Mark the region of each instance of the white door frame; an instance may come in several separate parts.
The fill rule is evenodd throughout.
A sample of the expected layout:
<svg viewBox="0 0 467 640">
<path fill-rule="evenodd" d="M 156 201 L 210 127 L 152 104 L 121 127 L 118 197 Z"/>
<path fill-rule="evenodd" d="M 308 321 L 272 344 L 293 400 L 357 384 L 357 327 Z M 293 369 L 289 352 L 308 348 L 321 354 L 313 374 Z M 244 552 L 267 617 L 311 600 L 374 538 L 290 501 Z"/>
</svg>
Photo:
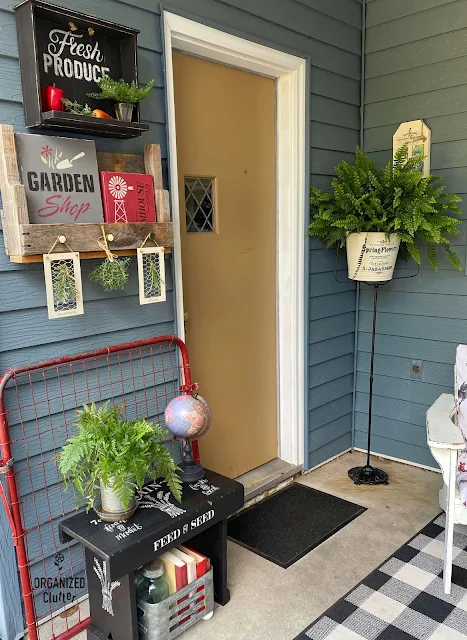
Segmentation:
<svg viewBox="0 0 467 640">
<path fill-rule="evenodd" d="M 176 314 L 179 338 L 184 338 L 184 315 L 181 246 L 179 216 L 177 156 L 172 51 L 176 49 L 218 62 L 276 79 L 276 106 L 277 158 L 276 171 L 277 233 L 277 364 L 278 386 L 278 457 L 293 464 L 304 465 L 305 417 L 305 290 L 305 217 L 307 208 L 306 187 L 306 60 L 241 38 L 165 11 L 163 15 L 169 143 L 169 164 L 172 216 L 174 231 L 174 260 L 176 295 Z"/>
</svg>

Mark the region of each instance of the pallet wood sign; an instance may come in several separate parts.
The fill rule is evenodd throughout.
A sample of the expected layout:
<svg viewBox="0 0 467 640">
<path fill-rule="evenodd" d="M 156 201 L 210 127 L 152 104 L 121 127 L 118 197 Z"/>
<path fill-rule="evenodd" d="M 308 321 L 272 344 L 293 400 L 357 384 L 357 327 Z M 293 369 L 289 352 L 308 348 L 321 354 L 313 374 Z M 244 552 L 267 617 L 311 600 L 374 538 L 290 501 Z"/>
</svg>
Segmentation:
<svg viewBox="0 0 467 640">
<path fill-rule="evenodd" d="M 139 107 L 135 105 L 132 122 L 124 122 L 113 119 L 97 118 L 90 115 L 79 115 L 64 111 L 62 99 L 66 98 L 83 106 L 88 103 L 91 109 L 98 108 L 114 116 L 114 103 L 110 100 L 92 100 L 86 94 L 98 91 L 97 83 L 105 74 L 116 80 L 122 78 L 127 82 L 137 81 L 137 30 L 38 0 L 27 0 L 15 7 L 26 126 L 69 130 L 106 136 L 129 138 L 138 136 L 150 127 L 139 122 Z"/>
<path fill-rule="evenodd" d="M 42 262 L 42 255 L 48 252 L 58 237 L 63 235 L 66 243 L 80 253 L 80 259 L 106 257 L 97 241 L 102 235 L 102 222 L 84 222 L 45 224 L 31 222 L 29 214 L 25 187 L 20 177 L 14 131 L 12 125 L 0 125 L 0 187 L 3 204 L 1 215 L 6 253 L 12 262 Z M 122 171 L 136 173 L 148 173 L 152 176 L 155 188 L 154 193 L 158 222 L 103 223 L 110 250 L 117 255 L 135 255 L 150 233 L 154 245 L 168 248 L 173 247 L 173 229 L 170 216 L 168 192 L 162 189 L 162 175 L 160 149 L 160 145 L 146 145 L 144 155 L 97 153 L 98 169 L 108 171 Z M 64 250 L 64 244 L 58 243 L 54 251 L 58 253 Z"/>
</svg>

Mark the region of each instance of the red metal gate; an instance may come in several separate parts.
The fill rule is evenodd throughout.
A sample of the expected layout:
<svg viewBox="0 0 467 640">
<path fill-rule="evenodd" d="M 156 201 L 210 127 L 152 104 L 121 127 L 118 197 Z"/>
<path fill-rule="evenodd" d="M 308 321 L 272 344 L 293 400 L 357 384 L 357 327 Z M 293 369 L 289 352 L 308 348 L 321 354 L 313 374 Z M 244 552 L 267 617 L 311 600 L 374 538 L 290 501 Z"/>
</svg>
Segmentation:
<svg viewBox="0 0 467 640">
<path fill-rule="evenodd" d="M 0 472 L 4 474 L 5 484 L 0 483 L 0 492 L 12 530 L 13 539 L 16 550 L 29 640 L 39 640 L 38 624 L 47 621 L 51 628 L 46 637 L 57 640 L 67 640 L 85 628 L 89 622 L 86 611 L 84 561 L 81 545 L 74 543 L 64 545 L 59 542 L 57 523 L 83 503 L 70 487 L 66 492 L 57 468 L 56 457 L 68 437 L 73 434 L 76 411 L 83 403 L 111 401 L 122 406 L 128 420 L 143 416 L 161 423 L 166 405 L 179 391 L 190 393 L 196 388 L 191 379 L 188 353 L 185 344 L 175 336 L 162 336 L 108 347 L 81 355 L 65 357 L 7 371 L 0 379 L 0 445 L 2 458 Z M 180 458 L 179 444 L 171 441 L 169 445 L 175 458 Z"/>
</svg>

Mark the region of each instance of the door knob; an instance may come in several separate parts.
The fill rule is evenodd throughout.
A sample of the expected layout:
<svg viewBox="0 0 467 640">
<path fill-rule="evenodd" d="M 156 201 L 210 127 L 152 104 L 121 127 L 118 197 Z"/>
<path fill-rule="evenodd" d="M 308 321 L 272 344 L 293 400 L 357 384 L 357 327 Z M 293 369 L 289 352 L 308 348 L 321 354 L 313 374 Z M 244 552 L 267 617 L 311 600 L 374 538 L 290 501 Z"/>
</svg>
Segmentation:
<svg viewBox="0 0 467 640">
<path fill-rule="evenodd" d="M 185 311 L 184 314 L 184 322 L 187 322 L 189 318 L 189 316 L 188 312 Z"/>
</svg>

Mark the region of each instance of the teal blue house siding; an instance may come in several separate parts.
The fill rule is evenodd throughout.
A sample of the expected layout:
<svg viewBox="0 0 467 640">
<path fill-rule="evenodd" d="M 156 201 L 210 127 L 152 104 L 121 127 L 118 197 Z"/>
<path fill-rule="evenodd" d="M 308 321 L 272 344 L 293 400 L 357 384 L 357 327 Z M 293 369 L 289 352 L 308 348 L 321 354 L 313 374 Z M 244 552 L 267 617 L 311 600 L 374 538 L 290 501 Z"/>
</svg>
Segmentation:
<svg viewBox="0 0 467 640">
<path fill-rule="evenodd" d="M 10 262 L 3 251 L 3 238 L 0 238 L 0 288 L 2 295 L 0 306 L 0 370 L 61 355 L 82 352 L 107 345 L 155 335 L 174 332 L 174 294 L 169 260 L 167 281 L 170 289 L 167 302 L 156 305 L 139 306 L 135 261 L 132 266 L 130 280 L 124 292 L 104 293 L 102 288 L 89 281 L 88 275 L 96 261 L 83 261 L 83 290 L 86 310 L 85 315 L 51 322 L 47 317 L 42 265 L 19 265 Z M 145 143 L 159 143 L 166 159 L 166 149 L 164 81 L 161 59 L 160 16 L 156 13 L 110 0 L 94 3 L 76 1 L 67 5 L 141 29 L 138 54 L 140 66 L 140 78 L 143 83 L 155 77 L 156 87 L 142 109 L 142 118 L 150 124 L 151 130 L 141 138 L 124 143 L 114 140 L 96 140 L 97 150 L 141 153 Z M 25 131 L 15 21 L 12 8 L 16 2 L 0 2 L 0 123 L 12 124 L 17 132 Z M 16 561 L 10 535 L 5 535 L 9 526 L 3 508 L 0 508 L 2 538 L 0 572 L 0 637 L 9 640 L 21 637 L 24 628 L 15 570 Z M 39 560 L 31 566 L 31 576 L 41 578 L 53 564 L 53 556 L 43 562 Z M 37 530 L 27 537 L 32 557 L 37 556 Z M 49 610 L 39 594 L 35 599 L 37 615 L 42 616 Z M 48 535 L 44 524 L 41 528 L 42 545 L 44 540 L 54 540 L 52 529 Z M 21 496 L 26 497 L 31 488 L 20 486 Z M 57 483 L 57 478 L 46 478 L 49 484 Z M 77 549 L 73 549 L 71 558 L 75 558 Z M 24 466 L 24 460 L 17 463 Z"/>
<path fill-rule="evenodd" d="M 367 5 L 364 147 L 380 165 L 392 156 L 392 136 L 401 121 L 424 119 L 432 130 L 431 173 L 443 176 L 448 189 L 467 198 L 467 131 L 466 118 L 467 72 L 465 64 L 467 25 L 467 1 L 419 0 L 412 2 L 401 0 L 370 0 Z M 391 282 L 380 290 L 377 330 L 373 449 L 378 452 L 424 465 L 437 466 L 426 445 L 425 411 L 440 393 L 452 392 L 456 345 L 466 342 L 465 321 L 467 314 L 467 279 L 464 273 L 453 270 L 443 256 L 438 273 L 433 273 L 425 264 L 416 278 Z M 355 422 L 357 447 L 365 447 L 367 411 L 372 292 L 363 286 L 359 306 L 356 409 Z M 453 242 L 465 268 L 466 224 Z M 400 263 L 398 275 L 408 275 L 415 265 Z M 420 373 L 412 370 L 415 363 L 420 364 Z"/>
<path fill-rule="evenodd" d="M 336 163 L 343 159 L 350 159 L 359 138 L 361 4 L 360 0 L 342 0 L 330 3 L 313 0 L 172 0 L 163 7 L 204 23 L 309 59 L 310 182 L 318 186 L 329 186 Z M 106 293 L 86 277 L 96 262 L 82 261 L 85 316 L 51 321 L 47 317 L 42 265 L 15 265 L 7 259 L 2 247 L 3 239 L 0 232 L 0 370 L 62 355 L 81 352 L 107 345 L 175 331 L 174 301 L 176 293 L 173 289 L 170 258 L 167 262 L 168 302 L 146 307 L 139 306 L 135 264 L 131 269 L 130 281 L 124 292 Z M 308 283 L 309 287 L 308 332 L 309 341 L 307 451 L 306 466 L 314 466 L 351 446 L 355 295 L 353 285 L 335 283 L 333 257 L 310 241 Z M 140 29 L 138 50 L 139 74 L 141 83 L 155 78 L 155 87 L 141 107 L 141 119 L 150 124 L 150 130 L 141 137 L 127 141 L 96 139 L 97 150 L 141 153 L 146 143 L 161 144 L 165 177 L 167 173 L 167 133 L 160 3 L 149 0 L 118 1 L 58 0 L 56 3 Z M 18 132 L 25 132 L 13 1 L 0 0 L 0 123 L 12 124 Z M 0 564 L 0 637 L 11 640 L 21 632 L 21 608 L 15 592 L 7 587 L 15 581 L 13 549 L 7 536 L 2 548 L 3 560 Z M 1 521 L 2 531 L 8 531 L 6 521 Z"/>
<path fill-rule="evenodd" d="M 260 42 L 310 58 L 310 182 L 319 186 L 329 186 L 336 162 L 351 158 L 359 137 L 361 5 L 358 0 L 341 0 L 329 7 L 316 0 L 262 0 L 252 3 L 247 0 L 173 0 L 166 8 L 198 20 Z M 168 302 L 145 311 L 138 303 L 135 270 L 133 266 L 129 285 L 123 293 L 106 294 L 86 277 L 94 261 L 83 261 L 85 316 L 52 322 L 47 319 L 42 281 L 42 266 L 23 266 L 10 263 L 0 250 L 0 274 L 3 298 L 0 314 L 0 369 L 45 358 L 55 355 L 79 352 L 105 344 L 174 331 L 174 294 L 170 283 Z M 348 366 L 355 304 L 351 285 L 338 285 L 334 280 L 334 262 L 331 256 L 310 243 L 309 274 L 310 298 L 309 319 L 310 383 L 310 436 L 309 440 L 310 462 L 327 458 L 319 449 L 334 442 L 333 450 L 350 442 L 351 413 L 341 417 L 339 429 L 322 429 L 329 423 L 321 415 L 327 402 L 335 402 L 351 393 L 352 383 Z M 152 127 L 142 137 L 127 141 L 96 139 L 97 150 L 139 153 L 146 143 L 161 143 L 164 164 L 167 157 L 165 96 L 161 37 L 160 4 L 146 0 L 136 0 L 126 3 L 108 0 L 93 4 L 85 0 L 73 2 L 73 8 L 130 25 L 140 30 L 138 54 L 140 79 L 143 83 L 155 77 L 156 85 L 150 96 L 141 106 L 141 117 Z M 13 123 L 16 131 L 25 131 L 14 16 L 12 9 L 14 3 L 3 0 L 0 4 L 0 123 Z M 341 388 L 333 390 L 334 396 L 329 397 L 330 368 L 324 376 L 322 368 L 329 361 L 343 377 Z M 70 6 L 69 1 L 58 0 L 57 5 Z"/>
</svg>

